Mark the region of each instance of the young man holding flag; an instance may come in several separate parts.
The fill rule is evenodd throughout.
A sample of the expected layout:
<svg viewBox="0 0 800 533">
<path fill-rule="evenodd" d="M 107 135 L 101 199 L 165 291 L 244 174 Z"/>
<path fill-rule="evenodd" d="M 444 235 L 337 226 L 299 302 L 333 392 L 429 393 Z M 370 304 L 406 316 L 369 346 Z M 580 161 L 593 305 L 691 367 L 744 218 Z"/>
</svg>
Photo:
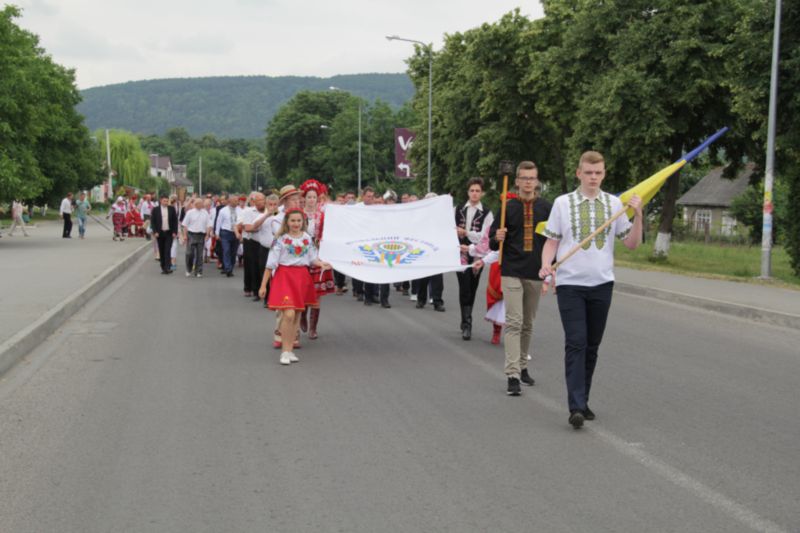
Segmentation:
<svg viewBox="0 0 800 533">
<path fill-rule="evenodd" d="M 585 420 L 594 420 L 595 415 L 587 405 L 600 343 L 602 339 L 611 302 L 614 281 L 613 264 L 614 238 L 620 238 L 628 249 L 635 249 L 642 241 L 642 200 L 634 194 L 626 206 L 634 210 L 634 217 L 632 222 L 624 215 L 619 217 L 593 238 L 584 243 L 590 236 L 624 206 L 620 199 L 601 190 L 601 185 L 605 176 L 604 158 L 599 152 L 589 151 L 582 154 L 576 174 L 581 184 L 576 191 L 559 197 L 555 201 L 544 232 L 547 238 L 542 254 L 542 265 L 538 275 L 546 281 L 541 290 L 546 293 L 548 284 L 555 284 L 562 325 L 565 333 L 565 372 L 570 415 L 569 422 L 575 429 L 581 428 Z M 553 259 L 560 260 L 577 247 L 578 251 L 560 266 L 553 265 Z"/>
</svg>

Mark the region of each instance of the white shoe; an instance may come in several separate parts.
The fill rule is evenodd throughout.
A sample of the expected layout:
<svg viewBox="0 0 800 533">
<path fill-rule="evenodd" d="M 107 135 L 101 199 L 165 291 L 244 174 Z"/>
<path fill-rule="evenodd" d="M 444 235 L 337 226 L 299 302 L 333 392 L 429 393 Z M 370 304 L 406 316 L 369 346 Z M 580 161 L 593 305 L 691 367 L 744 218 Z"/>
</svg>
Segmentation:
<svg viewBox="0 0 800 533">
<path fill-rule="evenodd" d="M 289 359 L 291 363 L 294 363 L 299 362 L 299 358 L 292 352 L 288 352 Z"/>
<path fill-rule="evenodd" d="M 409 299 L 412 301 L 416 302 L 417 300 L 417 295 L 415 294 L 411 294 Z"/>
<path fill-rule="evenodd" d="M 291 352 L 282 352 L 281 356 L 280 357 L 280 364 L 285 365 L 290 365 L 292 361 L 291 356 L 292 356 Z"/>
<path fill-rule="evenodd" d="M 185 274 L 185 276 L 188 277 L 186 278 L 191 277 L 192 273 L 188 271 Z"/>
</svg>

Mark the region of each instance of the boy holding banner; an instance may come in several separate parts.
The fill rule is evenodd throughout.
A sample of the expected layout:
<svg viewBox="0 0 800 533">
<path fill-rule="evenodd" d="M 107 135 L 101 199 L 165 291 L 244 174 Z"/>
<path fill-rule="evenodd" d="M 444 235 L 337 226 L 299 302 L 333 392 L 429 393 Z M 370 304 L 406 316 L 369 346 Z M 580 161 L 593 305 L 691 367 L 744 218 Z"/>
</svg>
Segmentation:
<svg viewBox="0 0 800 533">
<path fill-rule="evenodd" d="M 599 152 L 588 151 L 581 156 L 576 174 L 581 184 L 577 190 L 556 199 L 545 229 L 547 240 L 542 253 L 542 263 L 539 276 L 546 281 L 550 275 L 555 286 L 562 324 L 565 334 L 565 373 L 570 414 L 569 423 L 576 429 L 581 428 L 585 420 L 594 420 L 595 415 L 587 405 L 599 347 L 604 331 L 611 301 L 614 281 L 613 264 L 614 238 L 620 238 L 628 249 L 635 249 L 642 241 L 642 203 L 640 197 L 634 195 L 627 204 L 634 212 L 633 223 L 624 215 L 615 220 L 603 231 L 583 245 L 579 245 L 624 207 L 622 201 L 600 189 L 605 173 L 604 158 Z M 553 260 L 563 258 L 577 246 L 578 250 L 563 266 L 553 266 Z M 543 287 L 543 294 L 547 289 L 547 282 Z"/>
<path fill-rule="evenodd" d="M 505 227 L 500 228 L 501 216 L 495 217 L 489 235 L 491 250 L 499 250 L 500 244 L 504 242 L 501 258 L 501 283 L 506 312 L 506 330 L 504 338 L 505 358 L 505 373 L 507 377 L 507 395 L 520 396 L 520 381 L 531 387 L 535 383 L 527 368 L 534 319 L 538 305 L 541 283 L 538 274 L 541 267 L 542 249 L 547 239 L 535 233 L 535 225 L 548 219 L 552 204 L 538 197 L 539 182 L 537 166 L 531 161 L 523 161 L 517 166 L 516 175 L 517 197 L 506 200 L 506 214 Z"/>
</svg>

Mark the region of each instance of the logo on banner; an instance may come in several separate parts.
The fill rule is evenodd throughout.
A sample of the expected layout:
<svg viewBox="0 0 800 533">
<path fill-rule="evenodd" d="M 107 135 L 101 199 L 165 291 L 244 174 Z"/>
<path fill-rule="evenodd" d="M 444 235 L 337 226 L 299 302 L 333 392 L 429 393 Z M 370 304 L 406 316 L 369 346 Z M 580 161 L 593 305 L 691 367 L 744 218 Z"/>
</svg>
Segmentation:
<svg viewBox="0 0 800 533">
<path fill-rule="evenodd" d="M 386 266 L 389 268 L 412 264 L 425 255 L 428 251 L 436 251 L 437 248 L 430 243 L 419 241 L 415 239 L 406 239 L 384 238 L 367 241 L 360 241 L 364 244 L 358 244 L 357 249 L 361 256 L 369 263 L 373 263 Z"/>
</svg>

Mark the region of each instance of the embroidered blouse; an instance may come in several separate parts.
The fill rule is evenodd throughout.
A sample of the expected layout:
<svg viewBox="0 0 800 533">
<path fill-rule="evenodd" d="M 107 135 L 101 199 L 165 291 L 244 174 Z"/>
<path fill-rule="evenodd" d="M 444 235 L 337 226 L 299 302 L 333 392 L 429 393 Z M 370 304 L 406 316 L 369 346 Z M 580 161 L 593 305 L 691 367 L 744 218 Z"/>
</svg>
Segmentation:
<svg viewBox="0 0 800 533">
<path fill-rule="evenodd" d="M 589 199 L 578 190 L 558 197 L 555 201 L 544 232 L 547 237 L 559 241 L 556 258 L 558 260 L 565 255 L 576 245 L 587 237 L 623 207 L 622 202 L 617 197 L 601 191 L 595 199 Z M 585 245 L 559 268 L 556 277 L 556 285 L 596 286 L 614 280 L 613 265 L 614 237 L 624 239 L 631 232 L 632 224 L 626 216 L 621 216 L 602 232 Z"/>
<path fill-rule="evenodd" d="M 318 251 L 311 238 L 307 233 L 303 233 L 302 237 L 294 238 L 287 234 L 276 236 L 271 246 L 266 266 L 267 269 L 274 271 L 279 265 L 284 266 L 310 266 L 318 257 Z"/>
</svg>

